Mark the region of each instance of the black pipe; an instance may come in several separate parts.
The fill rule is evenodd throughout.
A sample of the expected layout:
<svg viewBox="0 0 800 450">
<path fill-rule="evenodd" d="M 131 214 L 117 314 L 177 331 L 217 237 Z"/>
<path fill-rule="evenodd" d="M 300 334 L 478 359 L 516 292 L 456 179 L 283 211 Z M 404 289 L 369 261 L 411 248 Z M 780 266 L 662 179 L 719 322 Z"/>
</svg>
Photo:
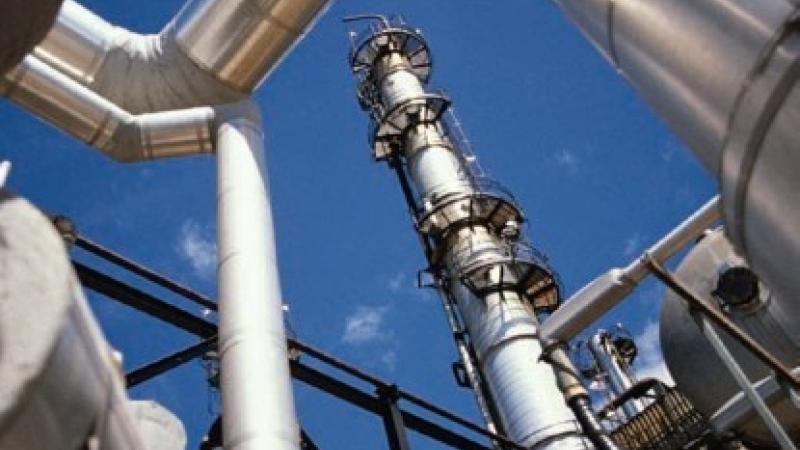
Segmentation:
<svg viewBox="0 0 800 450">
<path fill-rule="evenodd" d="M 577 419 L 585 434 L 590 440 L 597 450 L 622 450 L 608 435 L 600 423 L 595 415 L 591 405 L 591 401 L 588 395 L 574 396 L 567 402 Z"/>
</svg>

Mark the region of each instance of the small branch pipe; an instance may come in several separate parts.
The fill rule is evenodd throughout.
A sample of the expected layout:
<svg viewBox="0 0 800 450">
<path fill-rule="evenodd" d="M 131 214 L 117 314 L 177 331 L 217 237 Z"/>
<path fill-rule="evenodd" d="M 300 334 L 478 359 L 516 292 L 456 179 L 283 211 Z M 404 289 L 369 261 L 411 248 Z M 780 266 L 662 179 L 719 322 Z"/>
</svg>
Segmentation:
<svg viewBox="0 0 800 450">
<path fill-rule="evenodd" d="M 20 65 L 7 75 L 4 83 L 0 84 L 0 93 L 21 107 L 81 141 L 98 149 L 118 162 L 129 162 L 213 152 L 212 127 L 218 108 L 202 107 L 183 110 L 134 115 L 122 109 L 44 63 L 34 56 L 27 56 Z"/>
<path fill-rule="evenodd" d="M 800 299 L 800 286 L 795 269 L 800 263 L 800 243 L 796 231 L 800 225 L 800 209 L 796 206 L 800 188 L 800 133 L 797 126 L 800 115 L 800 5 L 794 0 L 764 1 L 737 0 L 719 1 L 660 0 L 656 1 L 582 0 L 554 0 L 565 13 L 654 110 L 688 145 L 719 182 L 727 233 L 737 250 L 766 283 L 786 298 Z"/>
<path fill-rule="evenodd" d="M 327 8 L 330 0 L 196 0 L 189 3 L 158 35 L 142 35 L 112 25 L 72 0 L 66 0 L 52 30 L 34 52 L 39 58 L 95 91 L 122 108 L 135 114 L 146 112 L 181 109 L 205 105 L 237 102 L 249 96 L 292 49 Z"/>
<path fill-rule="evenodd" d="M 719 219 L 719 199 L 716 195 L 677 227 L 671 231 L 639 257 L 624 268 L 614 268 L 592 281 L 570 297 L 562 306 L 551 315 L 541 328 L 541 337 L 548 346 L 554 342 L 567 342 L 586 328 L 630 294 L 649 273 L 647 258 L 652 258 L 660 262 L 665 261 L 699 236 Z"/>
<path fill-rule="evenodd" d="M 281 294 L 275 250 L 274 234 L 264 157 L 263 139 L 258 111 L 254 105 L 249 105 L 249 110 L 229 114 L 221 120 L 217 135 L 218 183 L 219 291 L 219 341 L 223 411 L 224 447 L 228 450 L 300 450 L 300 432 L 295 413 L 284 327 Z"/>
</svg>

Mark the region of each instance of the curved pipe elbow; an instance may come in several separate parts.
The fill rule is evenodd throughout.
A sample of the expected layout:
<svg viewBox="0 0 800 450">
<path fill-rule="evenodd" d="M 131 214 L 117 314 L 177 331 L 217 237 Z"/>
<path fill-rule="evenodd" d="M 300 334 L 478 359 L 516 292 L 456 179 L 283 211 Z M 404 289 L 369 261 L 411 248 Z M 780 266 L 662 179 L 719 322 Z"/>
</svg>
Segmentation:
<svg viewBox="0 0 800 450">
<path fill-rule="evenodd" d="M 40 59 L 133 114 L 189 108 L 203 105 L 231 103 L 243 100 L 254 91 L 268 74 L 301 39 L 319 16 L 326 10 L 331 0 L 278 0 L 271 2 L 260 0 L 198 0 L 188 5 L 158 35 L 144 35 L 114 26 L 72 0 L 66 0 L 53 28 L 33 53 Z"/>
<path fill-rule="evenodd" d="M 214 149 L 213 133 L 215 113 L 213 109 L 208 107 L 200 107 L 183 110 L 170 111 L 132 116 L 128 114 L 126 120 L 115 127 L 110 140 L 99 150 L 118 162 L 127 163 L 208 153 L 213 153 Z"/>
<path fill-rule="evenodd" d="M 70 135 L 99 150 L 118 162 L 132 162 L 213 152 L 217 112 L 212 107 L 203 107 L 136 115 L 122 109 L 111 102 L 33 56 L 29 56 L 9 74 L 0 86 L 0 93 L 18 105 Z M 232 114 L 245 106 L 220 106 L 221 115 Z"/>
</svg>

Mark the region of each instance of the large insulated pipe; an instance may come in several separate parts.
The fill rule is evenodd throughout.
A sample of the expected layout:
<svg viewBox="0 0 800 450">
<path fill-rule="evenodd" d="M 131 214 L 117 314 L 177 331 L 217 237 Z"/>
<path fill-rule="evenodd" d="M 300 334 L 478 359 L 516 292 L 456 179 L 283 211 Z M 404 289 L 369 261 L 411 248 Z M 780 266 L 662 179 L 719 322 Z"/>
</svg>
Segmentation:
<svg viewBox="0 0 800 450">
<path fill-rule="evenodd" d="M 673 0 L 645 1 L 595 0 L 554 0 L 567 15 L 661 117 L 691 148 L 709 171 L 716 175 L 720 183 L 726 231 L 733 243 L 768 284 L 788 298 L 799 298 L 800 290 L 795 268 L 800 264 L 800 243 L 796 231 L 800 225 L 800 208 L 796 208 L 800 187 L 800 134 L 796 125 L 800 119 L 800 90 L 796 87 L 800 72 L 800 15 L 797 1 L 782 0 L 768 1 L 733 0 L 695 1 Z"/>
<path fill-rule="evenodd" d="M 249 96 L 302 38 L 328 6 L 330 0 L 196 0 L 189 2 L 159 35 L 142 35 L 112 25 L 72 0 L 66 0 L 51 32 L 35 50 L 37 56 L 128 111 L 135 113 L 180 109 L 204 105 L 236 102 Z"/>
<path fill-rule="evenodd" d="M 134 115 L 126 111 L 44 63 L 34 56 L 28 56 L 0 82 L 0 93 L 21 107 L 79 140 L 97 149 L 120 163 L 212 152 L 214 147 L 212 137 L 212 126 L 219 108 L 200 107 L 183 110 Z"/>
<path fill-rule="evenodd" d="M 23 199 L 10 197 L 0 191 L 0 331 L 2 356 L 0 362 L 0 449 L 53 449 L 76 450 L 90 448 L 101 450 L 139 450 L 144 449 L 137 424 L 130 412 L 119 361 L 106 341 L 90 311 L 71 266 L 64 243 L 47 218 Z"/>
<path fill-rule="evenodd" d="M 434 247 L 432 269 L 455 302 L 474 347 L 481 373 L 489 389 L 507 436 L 527 448 L 550 449 L 585 449 L 591 447 L 560 391 L 551 366 L 540 360 L 542 349 L 537 338 L 539 326 L 533 311 L 554 306 L 545 302 L 558 296 L 554 276 L 543 261 L 521 251 L 519 227 L 522 217 L 513 200 L 497 190 L 490 190 L 488 181 L 477 176 L 457 145 L 457 137 L 442 116 L 450 103 L 445 97 L 426 93 L 424 85 L 430 72 L 430 56 L 426 42 L 419 32 L 380 17 L 354 46 L 350 63 L 359 80 L 359 98 L 364 109 L 370 110 L 374 125 L 373 143 L 376 158 L 391 160 L 406 173 L 417 198 L 411 199 L 419 231 Z"/>
<path fill-rule="evenodd" d="M 272 217 L 270 206 L 260 115 L 253 104 L 248 114 L 233 115 L 222 122 L 217 131 L 219 267 L 219 341 L 223 411 L 224 444 L 225 450 L 299 450 L 300 433 L 295 414 L 283 319 L 282 300 L 277 265 Z"/>
</svg>

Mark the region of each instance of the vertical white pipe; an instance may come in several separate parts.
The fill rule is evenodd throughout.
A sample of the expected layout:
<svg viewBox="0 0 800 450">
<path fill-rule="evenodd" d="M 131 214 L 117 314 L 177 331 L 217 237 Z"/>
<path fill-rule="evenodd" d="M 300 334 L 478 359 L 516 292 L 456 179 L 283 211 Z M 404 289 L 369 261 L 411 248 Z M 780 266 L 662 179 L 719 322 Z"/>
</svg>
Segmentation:
<svg viewBox="0 0 800 450">
<path fill-rule="evenodd" d="M 226 450 L 299 450 L 299 429 L 296 418 L 290 376 L 281 306 L 282 302 L 277 265 L 271 207 L 268 200 L 267 181 L 264 160 L 263 135 L 257 118 L 235 117 L 222 121 L 217 134 L 218 174 L 219 289 L 221 384 L 223 412 L 224 446 Z"/>
<path fill-rule="evenodd" d="M 634 386 L 635 382 L 631 375 L 622 364 L 612 347 L 609 336 L 604 330 L 600 330 L 589 339 L 589 350 L 597 363 L 603 377 L 608 384 L 609 388 L 616 398 L 622 395 Z M 633 418 L 637 415 L 645 408 L 639 399 L 630 399 L 622 405 L 622 409 L 629 420 Z"/>
</svg>

